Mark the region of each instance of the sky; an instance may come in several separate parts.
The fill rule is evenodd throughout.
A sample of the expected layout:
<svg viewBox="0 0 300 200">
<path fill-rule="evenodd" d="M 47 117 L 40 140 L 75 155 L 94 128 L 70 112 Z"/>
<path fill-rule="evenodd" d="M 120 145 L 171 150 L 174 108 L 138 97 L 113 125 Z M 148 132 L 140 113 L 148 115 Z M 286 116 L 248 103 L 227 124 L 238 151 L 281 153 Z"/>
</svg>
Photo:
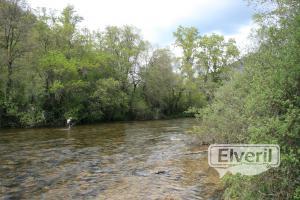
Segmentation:
<svg viewBox="0 0 300 200">
<path fill-rule="evenodd" d="M 92 30 L 102 30 L 109 25 L 115 25 L 120 26 L 125 25 L 133 25 L 140 29 L 143 38 L 149 41 L 154 45 L 161 47 L 174 45 L 174 40 L 173 33 L 179 25 L 186 26 L 193 26 L 197 28 L 201 34 L 217 33 L 225 35 L 225 38 L 235 38 L 239 47 L 242 49 L 246 48 L 249 42 L 247 37 L 251 29 L 254 25 L 252 22 L 253 8 L 249 7 L 246 0 L 28 0 L 32 8 L 43 7 L 55 9 L 59 12 L 67 5 L 73 5 L 78 14 L 85 19 L 81 24 L 82 27 L 87 27 Z"/>
</svg>

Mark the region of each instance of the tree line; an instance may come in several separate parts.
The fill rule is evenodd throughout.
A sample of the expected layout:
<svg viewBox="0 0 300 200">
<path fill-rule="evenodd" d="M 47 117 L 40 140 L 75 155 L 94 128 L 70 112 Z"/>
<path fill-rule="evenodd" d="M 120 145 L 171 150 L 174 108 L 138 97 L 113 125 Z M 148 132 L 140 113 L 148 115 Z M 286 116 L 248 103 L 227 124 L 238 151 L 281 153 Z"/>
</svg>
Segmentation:
<svg viewBox="0 0 300 200">
<path fill-rule="evenodd" d="M 155 48 L 147 41 L 142 38 L 139 30 L 135 27 L 125 25 L 121 27 L 109 26 L 101 31 L 91 31 L 86 28 L 78 28 L 83 18 L 79 16 L 73 6 L 67 6 L 60 14 L 44 8 L 33 10 L 24 0 L 0 0 L 0 127 L 15 127 L 52 126 L 63 125 L 66 119 L 71 117 L 78 123 L 89 123 L 103 121 L 141 119 L 154 119 L 189 115 L 185 111 L 205 106 L 212 99 L 214 90 L 221 85 L 222 80 L 228 79 L 228 71 L 233 68 L 233 64 L 240 56 L 234 40 L 225 40 L 223 36 L 215 34 L 209 35 L 200 35 L 196 28 L 180 26 L 174 33 L 175 45 L 183 51 L 182 56 L 175 56 L 169 48 Z"/>
</svg>

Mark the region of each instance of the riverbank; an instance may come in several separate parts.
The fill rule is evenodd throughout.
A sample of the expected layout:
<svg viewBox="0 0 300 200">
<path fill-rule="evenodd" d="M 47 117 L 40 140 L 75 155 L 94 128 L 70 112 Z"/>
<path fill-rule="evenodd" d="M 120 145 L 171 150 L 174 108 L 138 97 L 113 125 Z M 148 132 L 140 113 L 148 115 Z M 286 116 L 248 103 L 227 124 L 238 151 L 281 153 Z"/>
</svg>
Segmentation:
<svg viewBox="0 0 300 200">
<path fill-rule="evenodd" d="M 123 122 L 125 123 L 143 121 L 151 121 L 162 120 L 181 119 L 189 118 L 191 119 L 195 119 L 195 117 L 189 114 L 178 114 L 180 115 L 165 116 L 155 119 L 156 118 L 148 119 L 142 119 L 126 120 L 128 119 L 120 120 L 105 120 L 93 122 L 77 122 L 77 121 L 73 119 L 73 126 L 82 125 L 93 125 L 107 123 L 114 123 Z M 0 127 L 0 131 L 2 129 L 16 128 L 20 129 L 25 128 L 23 129 L 33 128 L 60 128 L 67 127 L 66 121 L 60 124 L 35 124 L 35 126 L 23 126 L 15 124 L 15 126 L 6 126 Z"/>
</svg>

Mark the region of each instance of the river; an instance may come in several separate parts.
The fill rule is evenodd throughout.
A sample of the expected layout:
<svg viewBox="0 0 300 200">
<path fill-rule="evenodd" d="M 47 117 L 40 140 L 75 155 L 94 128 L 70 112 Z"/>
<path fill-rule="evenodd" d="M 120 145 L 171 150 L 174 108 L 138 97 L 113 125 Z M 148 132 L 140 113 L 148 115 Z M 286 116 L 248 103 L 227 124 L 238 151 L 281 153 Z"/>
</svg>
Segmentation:
<svg viewBox="0 0 300 200">
<path fill-rule="evenodd" d="M 152 121 L 107 123 L 95 125 L 74 126 L 71 130 L 50 128 L 28 129 L 10 129 L 0 130 L 0 195 L 2 199 L 131 199 L 218 199 L 220 187 L 218 173 L 207 165 L 207 146 L 202 146 L 197 136 L 190 133 L 191 128 L 199 123 L 193 119 L 175 119 L 173 120 L 162 120 Z"/>
</svg>

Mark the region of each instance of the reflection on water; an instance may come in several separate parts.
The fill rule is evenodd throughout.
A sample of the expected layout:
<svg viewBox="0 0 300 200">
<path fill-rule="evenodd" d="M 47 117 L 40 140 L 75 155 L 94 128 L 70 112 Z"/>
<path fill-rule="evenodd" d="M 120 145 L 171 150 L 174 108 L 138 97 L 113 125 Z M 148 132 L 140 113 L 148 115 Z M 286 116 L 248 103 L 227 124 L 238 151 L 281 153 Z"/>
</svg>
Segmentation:
<svg viewBox="0 0 300 200">
<path fill-rule="evenodd" d="M 0 131 L 0 196 L 4 199 L 216 199 L 218 195 L 218 173 L 207 165 L 207 153 L 198 151 L 207 149 L 207 147 L 201 147 L 197 137 L 186 133 L 184 133 L 198 123 L 192 119 L 177 119 L 175 120 L 115 123 L 97 125 L 77 126 L 71 130 L 57 129 L 13 129 Z"/>
</svg>

